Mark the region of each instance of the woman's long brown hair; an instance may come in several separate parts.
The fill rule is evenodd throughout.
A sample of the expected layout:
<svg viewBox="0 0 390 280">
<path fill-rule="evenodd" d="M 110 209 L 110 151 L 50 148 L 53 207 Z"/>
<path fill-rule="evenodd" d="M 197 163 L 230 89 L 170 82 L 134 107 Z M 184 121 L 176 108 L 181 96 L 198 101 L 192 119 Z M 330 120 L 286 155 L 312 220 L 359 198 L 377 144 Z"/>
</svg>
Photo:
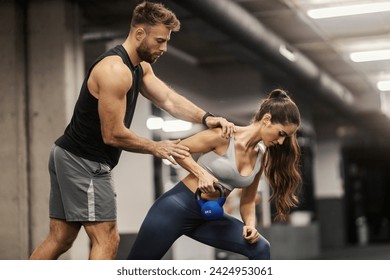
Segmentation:
<svg viewBox="0 0 390 280">
<path fill-rule="evenodd" d="M 262 168 L 270 186 L 272 191 L 270 200 L 275 200 L 276 210 L 276 219 L 281 220 L 286 220 L 286 216 L 290 211 L 292 207 L 296 207 L 299 202 L 296 193 L 297 189 L 301 182 L 301 175 L 299 169 L 300 154 L 301 154 L 295 133 L 294 135 L 286 138 L 282 145 L 276 145 L 267 148 L 262 158 Z M 300 122 L 300 115 L 299 110 L 296 105 L 287 94 L 286 92 L 280 89 L 277 89 L 272 91 L 262 103 L 259 110 L 253 118 L 252 122 L 260 121 L 266 112 L 270 114 L 272 123 L 279 123 L 283 125 L 296 124 L 299 128 Z"/>
</svg>

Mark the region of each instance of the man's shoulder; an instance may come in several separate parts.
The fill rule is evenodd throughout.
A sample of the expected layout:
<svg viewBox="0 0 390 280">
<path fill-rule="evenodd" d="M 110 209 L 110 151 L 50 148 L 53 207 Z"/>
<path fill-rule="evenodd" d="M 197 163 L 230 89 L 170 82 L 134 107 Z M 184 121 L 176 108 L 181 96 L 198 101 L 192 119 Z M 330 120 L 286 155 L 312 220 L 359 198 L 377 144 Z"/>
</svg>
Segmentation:
<svg viewBox="0 0 390 280">
<path fill-rule="evenodd" d="M 94 88 L 96 89 L 104 87 L 113 89 L 116 88 L 120 88 L 124 89 L 123 92 L 127 92 L 131 86 L 132 82 L 132 77 L 130 69 L 125 65 L 119 56 L 109 56 L 104 58 L 98 63 L 95 66 L 92 70 L 88 83 L 91 90 Z"/>
<path fill-rule="evenodd" d="M 140 63 L 140 67 L 141 67 L 144 74 L 153 73 L 152 67 L 150 63 L 143 61 Z"/>
<path fill-rule="evenodd" d="M 128 73 L 131 71 L 123 61 L 120 56 L 116 55 L 111 55 L 104 58 L 96 64 L 95 69 L 95 70 L 102 71 L 108 71 L 114 74 L 121 74 Z"/>
</svg>

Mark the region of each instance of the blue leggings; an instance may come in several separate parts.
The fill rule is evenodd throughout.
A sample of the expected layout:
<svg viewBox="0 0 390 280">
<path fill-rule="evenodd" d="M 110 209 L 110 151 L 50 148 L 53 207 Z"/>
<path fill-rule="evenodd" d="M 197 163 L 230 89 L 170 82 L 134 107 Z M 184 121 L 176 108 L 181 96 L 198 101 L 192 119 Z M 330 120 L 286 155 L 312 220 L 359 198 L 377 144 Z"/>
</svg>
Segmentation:
<svg viewBox="0 0 390 280">
<path fill-rule="evenodd" d="M 250 259 L 270 259 L 270 247 L 269 243 L 262 235 L 256 244 L 250 244 L 242 238 L 243 223 L 234 217 L 224 214 L 223 218 L 218 220 L 206 220 L 201 217 L 199 205 L 197 203 L 194 194 L 181 181 L 177 185 L 157 199 L 148 212 L 142 224 L 135 242 L 127 259 L 143 260 L 148 259 L 156 260 L 161 259 L 172 245 L 180 236 L 185 235 L 202 243 L 221 249 L 237 253 L 244 255 Z"/>
</svg>

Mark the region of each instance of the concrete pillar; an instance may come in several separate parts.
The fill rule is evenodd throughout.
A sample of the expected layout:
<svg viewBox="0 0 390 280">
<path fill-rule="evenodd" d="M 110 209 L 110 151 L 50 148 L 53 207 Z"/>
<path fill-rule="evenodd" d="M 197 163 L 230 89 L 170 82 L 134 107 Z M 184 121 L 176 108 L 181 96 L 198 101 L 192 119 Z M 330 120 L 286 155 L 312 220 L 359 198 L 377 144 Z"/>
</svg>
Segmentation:
<svg viewBox="0 0 390 280">
<path fill-rule="evenodd" d="M 315 192 L 316 198 L 339 198 L 343 197 L 344 193 L 341 175 L 341 144 L 336 138 L 335 140 L 321 141 L 317 142 L 315 162 L 315 185 L 316 187 Z"/>
<path fill-rule="evenodd" d="M 342 159 L 341 154 L 341 143 L 336 136 L 333 140 L 329 139 L 319 140 L 316 147 L 314 167 L 315 183 L 315 195 L 317 202 L 317 211 L 320 224 L 321 240 L 321 246 L 325 249 L 341 247 L 345 246 L 345 235 L 346 229 L 345 225 L 344 200 L 343 202 L 344 195 L 343 180 L 341 170 Z"/>
<path fill-rule="evenodd" d="M 23 29 L 24 25 L 23 12 L 23 7 L 19 6 L 16 1 L 0 1 L 0 40 L 1 44 L 0 53 L 0 141 L 0 167 L 1 171 L 0 180 L 0 225 L 0 259 L 25 259 L 28 255 L 28 215 L 27 160 L 26 129 L 25 62 Z"/>
<path fill-rule="evenodd" d="M 28 114 L 29 137 L 28 141 L 30 163 L 30 223 L 32 248 L 36 247 L 47 235 L 49 227 L 48 208 L 49 192 L 48 158 L 52 144 L 63 132 L 65 127 L 69 121 L 83 79 L 83 61 L 81 39 L 79 32 L 79 12 L 77 6 L 72 1 L 60 0 L 40 0 L 38 1 L 29 1 L 28 8 L 28 81 L 29 95 Z"/>
</svg>

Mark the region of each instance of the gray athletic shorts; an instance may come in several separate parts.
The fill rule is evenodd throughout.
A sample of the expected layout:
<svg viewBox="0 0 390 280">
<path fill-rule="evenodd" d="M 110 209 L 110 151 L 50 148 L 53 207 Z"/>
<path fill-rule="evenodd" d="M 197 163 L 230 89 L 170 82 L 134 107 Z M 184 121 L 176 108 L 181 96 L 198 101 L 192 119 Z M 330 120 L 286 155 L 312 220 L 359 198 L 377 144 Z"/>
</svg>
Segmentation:
<svg viewBox="0 0 390 280">
<path fill-rule="evenodd" d="M 55 145 L 54 145 L 51 151 L 49 162 L 49 169 L 51 185 L 49 208 L 49 213 L 51 218 L 63 219 L 70 222 L 77 221 L 81 222 L 94 221 L 115 221 L 117 216 L 116 195 L 114 190 L 110 167 L 104 164 L 88 160 L 77 156 Z"/>
</svg>

